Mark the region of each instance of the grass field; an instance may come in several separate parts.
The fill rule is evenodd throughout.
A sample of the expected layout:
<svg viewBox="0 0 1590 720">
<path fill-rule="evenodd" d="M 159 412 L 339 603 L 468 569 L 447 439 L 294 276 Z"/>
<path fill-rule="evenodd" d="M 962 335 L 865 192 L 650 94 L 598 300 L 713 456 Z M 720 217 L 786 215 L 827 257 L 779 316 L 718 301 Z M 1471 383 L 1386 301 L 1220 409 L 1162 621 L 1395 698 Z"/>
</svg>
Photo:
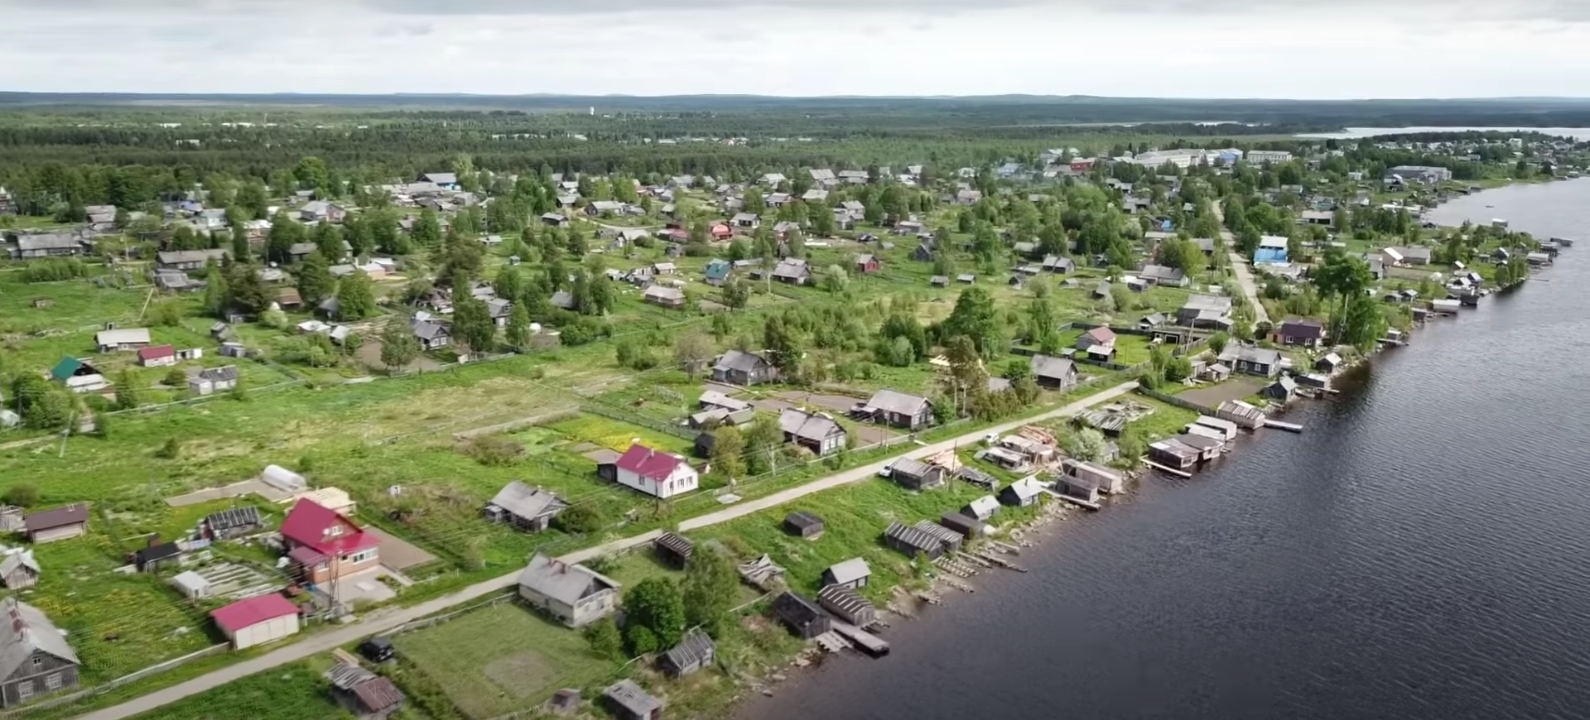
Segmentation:
<svg viewBox="0 0 1590 720">
<path fill-rule="evenodd" d="M 159 577 L 146 574 L 121 575 L 110 571 L 124 564 L 121 553 L 104 534 L 40 545 L 34 551 L 43 571 L 39 585 L 21 595 L 23 600 L 35 605 L 72 638 L 72 644 L 82 662 L 82 684 L 91 685 L 124 675 L 162 661 L 192 653 L 221 641 L 210 634 L 208 621 L 199 610 L 187 607 L 174 591 L 162 585 Z"/>
<path fill-rule="evenodd" d="M 397 636 L 392 640 L 402 655 L 421 671 L 440 684 L 457 707 L 473 718 L 489 718 L 535 706 L 546 700 L 555 690 L 565 687 L 590 688 L 608 677 L 615 669 L 611 662 L 593 655 L 584 639 L 578 634 L 545 619 L 520 606 L 511 603 L 473 612 L 431 628 Z"/>
<path fill-rule="evenodd" d="M 133 720 L 347 720 L 354 717 L 336 705 L 329 693 L 329 686 L 320 675 L 320 670 L 306 663 L 295 663 L 253 675 L 136 716 Z M 407 710 L 392 717 L 398 720 L 418 720 L 419 715 Z"/>
</svg>

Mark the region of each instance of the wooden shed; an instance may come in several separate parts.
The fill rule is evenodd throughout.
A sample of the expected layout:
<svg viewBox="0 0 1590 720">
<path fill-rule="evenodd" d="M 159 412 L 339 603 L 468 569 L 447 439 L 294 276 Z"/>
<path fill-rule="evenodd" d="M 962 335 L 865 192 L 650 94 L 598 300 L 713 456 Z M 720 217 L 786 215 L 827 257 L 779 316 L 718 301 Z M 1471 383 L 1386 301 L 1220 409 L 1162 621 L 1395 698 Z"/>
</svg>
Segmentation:
<svg viewBox="0 0 1590 720">
<path fill-rule="evenodd" d="M 920 554 L 934 561 L 945 553 L 944 545 L 936 537 L 917 528 L 894 522 L 884 532 L 884 541 L 887 546 L 913 558 Z"/>
<path fill-rule="evenodd" d="M 939 524 L 964 536 L 969 539 L 980 537 L 986 534 L 988 528 L 987 524 L 975 518 L 957 512 L 947 511 L 940 517 Z"/>
<path fill-rule="evenodd" d="M 791 592 L 785 592 L 775 599 L 772 612 L 797 636 L 808 640 L 831 630 L 831 621 L 821 608 L 805 598 Z"/>
<path fill-rule="evenodd" d="M 715 656 L 715 643 L 699 628 L 688 631 L 678 644 L 661 655 L 657 662 L 664 672 L 674 677 L 686 675 L 711 665 Z"/>
<path fill-rule="evenodd" d="M 823 572 L 820 583 L 824 586 L 835 585 L 846 588 L 853 589 L 866 586 L 871 573 L 868 565 L 863 558 L 857 557 L 835 564 Z"/>
<path fill-rule="evenodd" d="M 818 601 L 821 606 L 835 617 L 859 628 L 864 628 L 877 622 L 877 611 L 874 605 L 850 589 L 835 585 L 829 585 L 821 590 L 818 595 Z"/>
<path fill-rule="evenodd" d="M 686 566 L 693 552 L 693 542 L 686 538 L 675 533 L 665 533 L 654 541 L 654 551 L 660 560 L 677 567 L 682 568 Z"/>
<path fill-rule="evenodd" d="M 81 503 L 66 506 L 28 515 L 24 520 L 26 533 L 30 541 L 35 544 L 40 544 L 78 537 L 85 535 L 88 518 L 88 505 Z"/>
<path fill-rule="evenodd" d="M 819 517 L 813 514 L 801 511 L 796 511 L 786 516 L 783 522 L 783 527 L 785 531 L 793 535 L 809 539 L 815 539 L 821 536 L 825 528 L 824 521 Z"/>
</svg>

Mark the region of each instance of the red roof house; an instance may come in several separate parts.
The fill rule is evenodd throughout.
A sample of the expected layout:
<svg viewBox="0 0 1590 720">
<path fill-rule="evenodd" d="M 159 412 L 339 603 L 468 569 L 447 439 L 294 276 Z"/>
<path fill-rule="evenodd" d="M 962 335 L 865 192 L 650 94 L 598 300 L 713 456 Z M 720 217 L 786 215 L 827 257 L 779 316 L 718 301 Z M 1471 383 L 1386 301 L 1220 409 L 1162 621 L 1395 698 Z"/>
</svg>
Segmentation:
<svg viewBox="0 0 1590 720">
<path fill-rule="evenodd" d="M 621 484 L 661 498 L 665 498 L 697 489 L 699 481 L 699 473 L 685 461 L 683 457 L 635 444 L 616 460 L 616 481 Z"/>
<path fill-rule="evenodd" d="M 714 239 L 721 240 L 726 240 L 733 237 L 733 230 L 727 223 L 716 223 L 711 226 L 709 233 Z"/>
<path fill-rule="evenodd" d="M 308 499 L 301 499 L 290 510 L 283 522 L 280 532 L 289 550 L 288 557 L 297 563 L 305 580 L 309 582 L 322 582 L 358 572 L 374 569 L 378 561 L 379 538 L 367 532 L 342 515 Z"/>
<path fill-rule="evenodd" d="M 243 599 L 213 611 L 209 614 L 237 650 L 283 638 L 298 631 L 298 607 L 279 594 L 269 594 Z"/>
<path fill-rule="evenodd" d="M 170 345 L 151 346 L 137 350 L 137 358 L 140 365 L 146 367 L 165 366 L 175 364 L 177 359 L 174 348 Z"/>
</svg>

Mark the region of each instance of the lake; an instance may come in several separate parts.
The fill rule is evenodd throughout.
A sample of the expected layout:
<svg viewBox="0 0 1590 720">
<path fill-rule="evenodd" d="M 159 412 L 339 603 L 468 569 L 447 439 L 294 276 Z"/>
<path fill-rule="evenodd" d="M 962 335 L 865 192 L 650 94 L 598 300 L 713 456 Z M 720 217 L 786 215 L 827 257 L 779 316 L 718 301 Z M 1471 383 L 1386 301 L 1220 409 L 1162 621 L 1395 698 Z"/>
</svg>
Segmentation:
<svg viewBox="0 0 1590 720">
<path fill-rule="evenodd" d="M 1507 216 L 1516 230 L 1582 240 L 1551 269 L 1516 291 L 1484 299 L 1480 308 L 1418 330 L 1411 346 L 1382 353 L 1329 401 L 1305 401 L 1286 417 L 1307 427 L 1301 436 L 1268 430 L 1241 442 L 1234 454 L 1189 481 L 1151 474 L 1125 502 L 1061 523 L 1021 559 L 1030 574 L 984 571 L 972 596 L 949 590 L 949 602 L 886 632 L 894 654 L 879 661 L 844 655 L 777 687 L 778 697 L 749 699 L 737 715 L 748 720 L 809 720 L 813 718 L 1098 718 L 1412 720 L 1583 718 L 1590 700 L 1590 560 L 1585 551 L 1590 524 L 1590 276 L 1590 179 L 1485 192 L 1444 205 L 1432 217 L 1449 224 Z"/>
<path fill-rule="evenodd" d="M 1360 127 L 1358 128 L 1347 128 L 1344 132 L 1299 134 L 1295 137 L 1311 139 L 1357 139 L 1391 135 L 1423 133 L 1460 132 L 1537 132 L 1553 136 L 1563 136 L 1570 137 L 1578 141 L 1590 140 L 1590 128 L 1545 128 L 1493 127 L 1424 127 L 1372 128 Z"/>
</svg>

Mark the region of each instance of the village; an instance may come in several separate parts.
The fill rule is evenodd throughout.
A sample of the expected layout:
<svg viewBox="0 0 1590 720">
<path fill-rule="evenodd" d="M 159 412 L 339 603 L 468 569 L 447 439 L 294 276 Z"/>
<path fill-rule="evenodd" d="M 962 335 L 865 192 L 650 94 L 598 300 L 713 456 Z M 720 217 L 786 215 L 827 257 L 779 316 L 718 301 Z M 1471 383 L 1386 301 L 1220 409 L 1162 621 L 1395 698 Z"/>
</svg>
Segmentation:
<svg viewBox="0 0 1590 720">
<path fill-rule="evenodd" d="M 11 631 L 1 632 L 0 705 L 17 717 L 78 716 L 318 637 L 351 640 L 292 660 L 303 717 L 496 719 L 538 709 L 560 715 L 648 718 L 710 711 L 835 652 L 887 656 L 889 627 L 974 584 L 978 573 L 1015 571 L 1042 524 L 1101 509 L 1158 475 L 1190 479 L 1259 432 L 1307 432 L 1284 418 L 1289 405 L 1331 395 L 1336 381 L 1375 353 L 1417 341 L 1417 331 L 1547 269 L 1572 238 L 1532 239 L 1499 218 L 1485 226 L 1435 228 L 1423 211 L 1489 183 L 1577 178 L 1584 148 L 1566 139 L 1531 137 L 1265 142 L 1246 147 L 1060 148 L 981 167 L 883 166 L 765 167 L 728 174 L 494 173 L 465 162 L 371 184 L 331 183 L 324 162 L 306 157 L 280 184 L 177 188 L 140 207 L 88 204 L 51 219 L 19 212 L 35 202 L 0 189 L 6 260 L 0 263 L 0 529 L 9 534 L 0 564 Z M 255 681 L 248 678 L 176 701 L 200 704 Z"/>
</svg>

